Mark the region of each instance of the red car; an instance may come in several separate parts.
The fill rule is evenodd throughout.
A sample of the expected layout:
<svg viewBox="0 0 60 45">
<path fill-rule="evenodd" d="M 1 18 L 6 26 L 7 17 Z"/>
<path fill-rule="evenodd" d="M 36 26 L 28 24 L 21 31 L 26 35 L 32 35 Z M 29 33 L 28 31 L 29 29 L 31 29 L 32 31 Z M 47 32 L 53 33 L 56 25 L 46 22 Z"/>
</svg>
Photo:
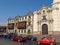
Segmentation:
<svg viewBox="0 0 60 45">
<path fill-rule="evenodd" d="M 37 39 L 38 44 L 52 44 L 56 42 L 56 40 L 51 36 L 45 36 L 39 39 Z"/>
<path fill-rule="evenodd" d="M 12 35 L 11 40 L 21 42 L 26 41 L 25 38 L 24 38 L 21 36 L 13 36 Z"/>
</svg>

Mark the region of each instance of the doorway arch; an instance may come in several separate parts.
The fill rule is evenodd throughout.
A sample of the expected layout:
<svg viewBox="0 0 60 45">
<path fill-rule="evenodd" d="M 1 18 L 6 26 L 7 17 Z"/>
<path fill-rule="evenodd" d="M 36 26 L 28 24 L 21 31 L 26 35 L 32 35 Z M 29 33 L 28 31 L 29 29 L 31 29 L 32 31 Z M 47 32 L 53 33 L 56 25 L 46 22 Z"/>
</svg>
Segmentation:
<svg viewBox="0 0 60 45">
<path fill-rule="evenodd" d="M 17 30 L 15 30 L 15 33 L 17 33 Z"/>
<path fill-rule="evenodd" d="M 30 30 L 30 28 L 27 33 L 30 34 L 31 33 Z"/>
<path fill-rule="evenodd" d="M 48 25 L 47 24 L 43 24 L 42 27 L 42 34 L 44 35 L 48 34 Z"/>
</svg>

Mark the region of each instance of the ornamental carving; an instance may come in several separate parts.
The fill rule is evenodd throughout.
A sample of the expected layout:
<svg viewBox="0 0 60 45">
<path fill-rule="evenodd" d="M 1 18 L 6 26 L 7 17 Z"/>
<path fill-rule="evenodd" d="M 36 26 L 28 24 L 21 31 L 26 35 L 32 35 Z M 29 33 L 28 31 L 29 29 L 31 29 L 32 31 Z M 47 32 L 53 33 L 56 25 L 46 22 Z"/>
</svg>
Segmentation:
<svg viewBox="0 0 60 45">
<path fill-rule="evenodd" d="M 47 21 L 50 23 L 53 23 L 53 19 Z"/>
</svg>

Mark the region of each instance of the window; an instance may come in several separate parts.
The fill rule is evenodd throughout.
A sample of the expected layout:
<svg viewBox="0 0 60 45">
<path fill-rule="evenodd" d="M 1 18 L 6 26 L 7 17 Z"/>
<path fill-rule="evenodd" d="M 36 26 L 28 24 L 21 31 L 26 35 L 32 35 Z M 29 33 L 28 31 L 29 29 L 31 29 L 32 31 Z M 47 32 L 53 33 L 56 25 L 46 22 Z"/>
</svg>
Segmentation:
<svg viewBox="0 0 60 45">
<path fill-rule="evenodd" d="M 21 19 L 22 21 L 22 18 Z"/>
<path fill-rule="evenodd" d="M 15 26 L 17 26 L 17 23 L 15 23 Z"/>
<path fill-rule="evenodd" d="M 24 33 L 26 33 L 26 30 L 24 30 Z"/>
<path fill-rule="evenodd" d="M 26 17 L 25 18 L 26 20 Z"/>
<path fill-rule="evenodd" d="M 21 30 L 21 33 L 23 33 L 23 30 Z"/>
<path fill-rule="evenodd" d="M 24 20 L 24 18 L 21 19 Z"/>
<path fill-rule="evenodd" d="M 31 16 L 28 17 L 31 18 Z"/>
<path fill-rule="evenodd" d="M 19 32 L 20 34 L 20 29 Z"/>
<path fill-rule="evenodd" d="M 28 25 L 32 24 L 30 23 L 32 22 L 28 22 Z"/>
<path fill-rule="evenodd" d="M 59 10 L 59 8 L 56 8 L 56 10 Z"/>
<path fill-rule="evenodd" d="M 20 19 L 21 21 L 21 18 Z"/>
<path fill-rule="evenodd" d="M 17 30 L 15 30 L 15 33 L 17 33 Z"/>
<path fill-rule="evenodd" d="M 46 11 L 49 13 L 52 11 L 50 10 Z"/>
<path fill-rule="evenodd" d="M 43 13 L 45 13 L 45 10 L 43 10 Z"/>
</svg>

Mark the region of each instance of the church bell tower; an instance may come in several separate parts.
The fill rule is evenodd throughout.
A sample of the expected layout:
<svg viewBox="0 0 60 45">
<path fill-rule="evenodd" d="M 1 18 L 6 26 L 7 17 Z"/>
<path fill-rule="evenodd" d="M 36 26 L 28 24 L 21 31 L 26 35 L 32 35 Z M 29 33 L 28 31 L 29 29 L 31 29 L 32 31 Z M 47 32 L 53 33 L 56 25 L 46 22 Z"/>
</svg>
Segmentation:
<svg viewBox="0 0 60 45">
<path fill-rule="evenodd" d="M 53 0 L 52 9 L 53 21 L 53 28 L 54 34 L 60 34 L 60 0 Z"/>
</svg>

